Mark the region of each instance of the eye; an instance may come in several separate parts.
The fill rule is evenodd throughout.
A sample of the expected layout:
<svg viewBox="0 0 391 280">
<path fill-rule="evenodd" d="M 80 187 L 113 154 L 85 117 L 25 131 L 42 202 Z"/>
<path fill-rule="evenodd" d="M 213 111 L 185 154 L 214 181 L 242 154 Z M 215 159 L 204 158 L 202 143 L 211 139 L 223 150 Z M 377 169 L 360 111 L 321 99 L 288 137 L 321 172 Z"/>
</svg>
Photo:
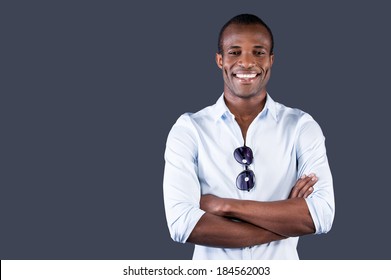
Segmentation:
<svg viewBox="0 0 391 280">
<path fill-rule="evenodd" d="M 240 51 L 236 50 L 231 50 L 233 51 L 228 51 L 228 54 L 231 55 L 235 56 L 240 55 Z"/>
<path fill-rule="evenodd" d="M 256 51 L 253 53 L 257 56 L 262 56 L 266 54 L 266 52 L 264 51 Z"/>
</svg>

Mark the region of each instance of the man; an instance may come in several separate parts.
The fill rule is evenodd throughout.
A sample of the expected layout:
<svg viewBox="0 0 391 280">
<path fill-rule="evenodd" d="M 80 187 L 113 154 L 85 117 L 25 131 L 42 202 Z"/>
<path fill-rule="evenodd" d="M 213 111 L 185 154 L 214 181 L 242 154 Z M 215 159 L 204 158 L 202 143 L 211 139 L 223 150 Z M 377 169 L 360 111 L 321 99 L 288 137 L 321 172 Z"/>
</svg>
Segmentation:
<svg viewBox="0 0 391 280">
<path fill-rule="evenodd" d="M 193 259 L 298 259 L 297 249 L 298 237 L 307 234 L 329 232 L 334 216 L 334 198 L 331 172 L 328 164 L 322 131 L 312 117 L 300 110 L 290 108 L 276 102 L 271 98 L 266 89 L 274 59 L 272 31 L 262 20 L 253 15 L 243 14 L 233 18 L 225 24 L 220 32 L 216 62 L 222 71 L 224 82 L 224 92 L 216 104 L 193 114 L 184 114 L 176 122 L 169 134 L 165 153 L 164 196 L 167 221 L 172 238 L 178 242 L 190 242 L 195 244 Z"/>
</svg>

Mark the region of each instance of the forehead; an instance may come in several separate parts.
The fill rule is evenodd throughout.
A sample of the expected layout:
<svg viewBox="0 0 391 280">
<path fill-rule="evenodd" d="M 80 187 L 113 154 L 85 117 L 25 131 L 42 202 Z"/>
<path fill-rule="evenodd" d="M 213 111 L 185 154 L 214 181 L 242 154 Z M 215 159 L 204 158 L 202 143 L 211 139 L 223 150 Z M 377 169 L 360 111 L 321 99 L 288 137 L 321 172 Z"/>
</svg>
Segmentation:
<svg viewBox="0 0 391 280">
<path fill-rule="evenodd" d="M 224 49 L 234 46 L 242 47 L 246 45 L 262 46 L 270 50 L 271 46 L 271 38 L 269 33 L 265 27 L 259 24 L 243 25 L 233 24 L 228 26 L 225 30 L 222 35 L 222 45 Z"/>
</svg>

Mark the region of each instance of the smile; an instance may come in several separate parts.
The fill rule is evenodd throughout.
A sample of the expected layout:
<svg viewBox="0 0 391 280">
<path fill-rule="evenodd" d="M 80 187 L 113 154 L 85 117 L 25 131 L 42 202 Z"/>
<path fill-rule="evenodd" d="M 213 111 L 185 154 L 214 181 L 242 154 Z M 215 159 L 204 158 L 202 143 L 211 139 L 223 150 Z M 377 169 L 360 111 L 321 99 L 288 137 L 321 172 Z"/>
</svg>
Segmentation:
<svg viewBox="0 0 391 280">
<path fill-rule="evenodd" d="M 260 76 L 260 73 L 255 72 L 251 72 L 243 73 L 245 72 L 242 72 L 238 73 L 233 73 L 233 77 L 237 79 L 241 84 L 251 84 L 257 80 L 258 76 Z"/>
<path fill-rule="evenodd" d="M 251 74 L 247 74 L 237 73 L 239 74 L 235 74 L 233 75 L 240 79 L 251 79 L 256 77 L 258 75 L 255 73 Z"/>
</svg>

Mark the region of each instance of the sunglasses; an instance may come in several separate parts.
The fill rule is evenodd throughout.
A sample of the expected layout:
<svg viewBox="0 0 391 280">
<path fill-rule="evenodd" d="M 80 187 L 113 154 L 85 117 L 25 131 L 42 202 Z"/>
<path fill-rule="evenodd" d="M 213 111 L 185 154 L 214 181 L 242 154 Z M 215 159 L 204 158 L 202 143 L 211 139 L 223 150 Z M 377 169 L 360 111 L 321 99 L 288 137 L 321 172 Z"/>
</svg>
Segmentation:
<svg viewBox="0 0 391 280">
<path fill-rule="evenodd" d="M 234 153 L 234 157 L 238 163 L 244 165 L 245 169 L 244 171 L 243 171 L 237 176 L 236 181 L 236 185 L 238 189 L 245 191 L 250 191 L 255 185 L 255 175 L 253 171 L 249 169 L 249 165 L 253 162 L 253 154 L 252 149 L 246 146 L 243 146 L 236 149 L 235 149 Z"/>
</svg>

